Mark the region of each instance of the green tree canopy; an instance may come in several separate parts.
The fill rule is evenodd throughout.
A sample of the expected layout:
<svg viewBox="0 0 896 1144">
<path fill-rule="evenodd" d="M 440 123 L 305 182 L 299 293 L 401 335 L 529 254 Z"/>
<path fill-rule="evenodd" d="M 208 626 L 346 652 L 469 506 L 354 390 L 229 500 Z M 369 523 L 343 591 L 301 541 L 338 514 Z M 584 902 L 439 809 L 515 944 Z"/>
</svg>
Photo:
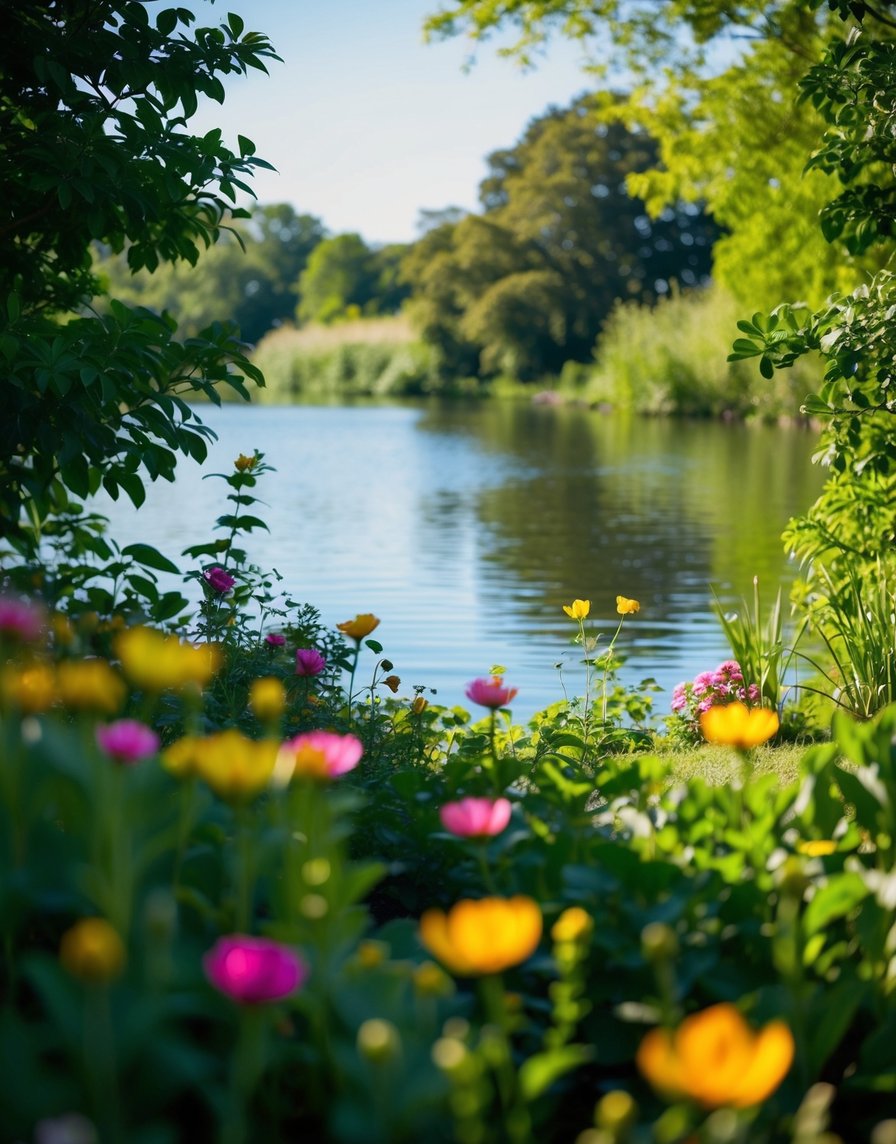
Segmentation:
<svg viewBox="0 0 896 1144">
<path fill-rule="evenodd" d="M 414 291 L 413 311 L 424 337 L 438 345 L 451 368 L 469 366 L 478 352 L 484 373 L 506 372 L 525 378 L 559 370 L 566 360 L 588 360 L 601 325 L 619 298 L 647 302 L 668 291 L 673 281 L 689 287 L 707 279 L 715 230 L 696 205 L 667 207 L 654 220 L 648 217 L 643 202 L 627 193 L 626 178 L 656 162 L 656 146 L 646 132 L 597 119 L 591 99 L 582 98 L 566 109 L 553 109 L 531 122 L 517 146 L 488 156 L 489 172 L 479 188 L 484 214 L 433 228 L 410 250 L 404 269 Z"/>
<path fill-rule="evenodd" d="M 262 380 L 227 327 L 212 327 L 190 343 L 176 340 L 174 319 L 113 303 L 102 315 L 92 306 L 100 291 L 93 267 L 92 244 L 100 242 L 117 252 L 126 248 L 129 266 L 136 269 L 182 260 L 192 265 L 224 229 L 238 192 L 250 189 L 245 179 L 261 164 L 249 139 L 238 137 L 239 154 L 225 146 L 220 129 L 196 137 L 185 130 L 201 96 L 223 101 L 222 76 L 260 70 L 276 55 L 265 36 L 246 30 L 240 17 L 230 14 L 221 25 L 193 27 L 196 17 L 184 7 L 156 12 L 132 0 L 36 0 L 28 4 L 4 6 L 5 27 L 0 47 L 0 174 L 4 190 L 0 213 L 0 349 L 5 366 L 3 416 L 0 420 L 0 532 L 28 552 L 46 514 L 66 506 L 69 490 L 82 497 L 103 484 L 114 497 L 123 488 L 136 504 L 143 499 L 142 473 L 171 479 L 178 451 L 204 458 L 207 432 L 179 395 L 201 391 L 218 400 L 214 386 L 224 383 L 246 395 L 243 379 Z"/>
<path fill-rule="evenodd" d="M 325 239 L 312 252 L 298 282 L 299 301 L 298 312 L 299 321 L 328 323 L 348 317 L 396 313 L 409 292 L 397 273 L 404 247 L 397 243 L 378 248 L 369 246 L 358 233 L 344 233 Z"/>
</svg>

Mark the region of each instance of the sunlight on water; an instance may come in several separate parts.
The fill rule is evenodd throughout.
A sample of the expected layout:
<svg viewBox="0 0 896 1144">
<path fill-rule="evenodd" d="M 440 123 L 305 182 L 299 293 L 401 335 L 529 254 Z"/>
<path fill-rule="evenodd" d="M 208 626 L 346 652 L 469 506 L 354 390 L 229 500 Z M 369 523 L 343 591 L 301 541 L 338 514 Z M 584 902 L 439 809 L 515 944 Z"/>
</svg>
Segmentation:
<svg viewBox="0 0 896 1144">
<path fill-rule="evenodd" d="M 778 537 L 788 518 L 814 501 L 823 478 L 808 462 L 813 439 L 800 431 L 735 425 L 613 418 L 582 410 L 499 403 L 427 403 L 379 406 L 203 408 L 201 416 L 220 435 L 204 468 L 181 461 L 176 485 L 156 484 L 138 514 L 129 504 L 101 501 L 119 544 L 146 540 L 177 561 L 184 547 L 206 541 L 216 518 L 227 510 L 224 484 L 202 474 L 229 471 L 236 456 L 259 448 L 277 471 L 262 477 L 257 490 L 270 533 L 255 532 L 245 541 L 251 560 L 283 575 L 283 589 L 317 607 L 328 626 L 368 610 L 381 617 L 379 637 L 408 694 L 415 683 L 437 689 L 438 702 L 464 704 L 464 683 L 500 663 L 520 690 L 513 712 L 519 718 L 582 688 L 573 625 L 561 608 L 575 597 L 591 599 L 595 629 L 606 642 L 616 628 L 615 596 L 639 598 L 642 612 L 626 620 L 618 648 L 629 656 L 621 678 L 629 684 L 651 675 L 664 687 L 655 708 L 666 713 L 673 684 L 714 665 L 729 654 L 711 609 L 711 583 L 728 603 L 751 593 L 754 574 L 771 600 L 779 582 L 793 579 Z"/>
</svg>

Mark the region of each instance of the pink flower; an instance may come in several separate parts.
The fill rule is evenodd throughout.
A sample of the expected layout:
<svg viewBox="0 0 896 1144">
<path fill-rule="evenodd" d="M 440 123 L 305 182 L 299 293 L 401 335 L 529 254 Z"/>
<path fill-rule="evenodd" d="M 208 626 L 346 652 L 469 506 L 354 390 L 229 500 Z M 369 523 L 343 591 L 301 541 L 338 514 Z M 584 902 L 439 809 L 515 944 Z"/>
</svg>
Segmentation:
<svg viewBox="0 0 896 1144">
<path fill-rule="evenodd" d="M 505 798 L 492 799 L 488 798 L 467 797 L 456 802 L 448 803 L 441 807 L 439 813 L 442 824 L 450 832 L 461 837 L 481 838 L 494 836 L 504 830 L 510 820 L 511 812 L 511 803 Z"/>
<path fill-rule="evenodd" d="M 293 949 L 271 940 L 236 934 L 221 937 L 203 959 L 204 972 L 212 985 L 238 1003 L 249 1005 L 281 1000 L 302 985 L 308 976 L 308 967 Z"/>
<path fill-rule="evenodd" d="M 320 675 L 326 668 L 326 658 L 315 648 L 303 648 L 296 651 L 296 674 L 304 677 Z"/>
<path fill-rule="evenodd" d="M 23 642 L 35 641 L 41 634 L 44 621 L 43 611 L 39 607 L 24 600 L 11 597 L 0 597 L 0 634 L 13 636 Z"/>
<path fill-rule="evenodd" d="M 284 751 L 294 753 L 294 776 L 324 779 L 335 778 L 355 768 L 363 753 L 363 746 L 360 740 L 352 735 L 342 735 L 321 730 L 316 730 L 298 735 L 284 744 Z"/>
<path fill-rule="evenodd" d="M 714 705 L 714 697 L 710 696 L 701 700 L 697 707 L 697 711 L 702 713 L 711 709 Z"/>
<path fill-rule="evenodd" d="M 465 694 L 473 702 L 485 707 L 495 709 L 507 706 L 518 693 L 518 688 L 507 687 L 503 685 L 502 677 L 494 675 L 489 678 L 479 678 L 473 681 L 467 686 Z"/>
<path fill-rule="evenodd" d="M 678 683 L 673 691 L 671 703 L 671 710 L 677 713 L 687 709 L 688 705 L 688 699 L 685 683 Z"/>
<path fill-rule="evenodd" d="M 159 738 L 154 731 L 139 721 L 128 719 L 122 719 L 106 726 L 98 726 L 95 733 L 98 746 L 116 762 L 126 765 L 132 765 L 154 754 L 159 748 Z"/>
<path fill-rule="evenodd" d="M 701 695 L 714 685 L 714 672 L 702 672 L 694 678 L 692 685 L 693 694 L 697 696 Z"/>
<path fill-rule="evenodd" d="M 230 576 L 222 567 L 217 565 L 204 571 L 202 575 L 213 591 L 219 594 L 223 595 L 229 592 L 234 586 L 236 582 L 234 577 Z"/>
<path fill-rule="evenodd" d="M 753 703 L 758 703 L 760 700 L 760 689 L 758 685 L 752 682 L 747 689 L 747 699 Z"/>
<path fill-rule="evenodd" d="M 286 641 L 286 637 L 282 634 L 278 633 L 269 633 L 265 638 L 264 642 L 271 648 L 281 647 L 285 645 Z"/>
</svg>

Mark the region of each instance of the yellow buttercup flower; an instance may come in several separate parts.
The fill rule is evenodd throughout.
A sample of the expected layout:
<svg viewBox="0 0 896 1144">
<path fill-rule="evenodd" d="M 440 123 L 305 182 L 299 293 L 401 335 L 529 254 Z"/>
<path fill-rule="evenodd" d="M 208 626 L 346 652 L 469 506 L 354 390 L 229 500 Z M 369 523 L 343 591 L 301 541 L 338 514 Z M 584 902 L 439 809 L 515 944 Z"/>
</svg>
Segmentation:
<svg viewBox="0 0 896 1144">
<path fill-rule="evenodd" d="M 741 702 L 734 702 L 726 705 L 715 706 L 700 715 L 700 726 L 704 737 L 708 742 L 745 749 L 761 745 L 770 739 L 779 729 L 778 713 L 768 708 L 749 708 Z"/>
<path fill-rule="evenodd" d="M 119 711 L 124 700 L 126 691 L 124 682 L 105 659 L 92 659 L 64 661 L 58 665 L 57 674 L 58 695 L 62 702 L 71 709 L 111 715 Z"/>
<path fill-rule="evenodd" d="M 184 736 L 174 742 L 163 750 L 160 756 L 160 760 L 164 768 L 177 778 L 184 778 L 195 776 L 198 772 L 198 762 L 204 740 L 196 736 Z"/>
<path fill-rule="evenodd" d="M 493 897 L 479 900 L 461 900 L 447 913 L 437 909 L 426 910 L 420 920 L 420 940 L 427 949 L 453 973 L 464 976 L 496 973 L 526 960 L 538 946 L 542 931 L 542 918 L 539 905 L 532 899 L 522 895 L 507 899 Z"/>
<path fill-rule="evenodd" d="M 34 714 L 45 711 L 53 704 L 57 694 L 55 672 L 49 664 L 36 663 L 20 668 L 8 666 L 0 670 L 0 696 L 4 705 L 13 707 L 23 714 Z"/>
<path fill-rule="evenodd" d="M 59 954 L 59 960 L 68 973 L 84 981 L 94 983 L 106 983 L 120 975 L 125 963 L 125 951 L 123 943 L 117 931 L 103 918 L 94 917 L 83 919 L 66 931 L 62 938 Z"/>
<path fill-rule="evenodd" d="M 234 463 L 236 469 L 241 472 L 250 471 L 254 468 L 257 462 L 257 458 L 254 456 L 248 456 L 240 454 Z"/>
<path fill-rule="evenodd" d="M 808 857 L 822 857 L 832 855 L 837 849 L 837 843 L 832 840 L 809 840 L 799 842 L 796 847 L 798 853 Z"/>
<path fill-rule="evenodd" d="M 590 609 L 590 600 L 575 599 L 571 605 L 563 605 L 563 611 L 571 618 L 576 621 L 582 621 L 589 615 Z"/>
<path fill-rule="evenodd" d="M 359 642 L 374 631 L 381 621 L 375 615 L 369 613 L 365 614 L 359 614 L 352 620 L 337 624 L 337 628 L 350 638 Z"/>
<path fill-rule="evenodd" d="M 252 740 L 231 728 L 196 741 L 192 746 L 195 751 L 194 764 L 196 772 L 221 798 L 233 803 L 249 801 L 269 784 L 274 770 L 279 744 L 273 740 Z"/>
<path fill-rule="evenodd" d="M 708 1108 L 728 1106 L 741 1109 L 762 1102 L 778 1087 L 790 1068 L 794 1053 L 794 1040 L 784 1021 L 772 1021 L 756 1034 L 733 1005 L 721 1003 L 685 1019 L 674 1033 L 661 1027 L 651 1030 L 642 1041 L 635 1058 L 640 1071 L 660 1093 L 671 1099 L 689 1098 Z"/>
<path fill-rule="evenodd" d="M 134 627 L 120 634 L 116 639 L 115 648 L 127 677 L 139 688 L 153 692 L 182 688 L 192 683 L 201 688 L 207 685 L 220 665 L 221 655 L 218 647 L 208 644 L 193 645 L 181 642 L 178 637 L 148 627 Z"/>
<path fill-rule="evenodd" d="M 557 920 L 551 930 L 551 937 L 556 943 L 571 942 L 576 942 L 588 937 L 593 929 L 593 920 L 590 914 L 581 907 L 574 906 L 565 910 Z"/>
<path fill-rule="evenodd" d="M 623 616 L 636 613 L 640 610 L 640 604 L 637 600 L 618 595 L 616 597 L 616 607 L 617 613 Z"/>
<path fill-rule="evenodd" d="M 258 719 L 264 721 L 278 719 L 285 707 L 286 699 L 285 689 L 281 680 L 275 677 L 265 677 L 254 680 L 251 685 L 249 698 L 251 709 Z"/>
</svg>

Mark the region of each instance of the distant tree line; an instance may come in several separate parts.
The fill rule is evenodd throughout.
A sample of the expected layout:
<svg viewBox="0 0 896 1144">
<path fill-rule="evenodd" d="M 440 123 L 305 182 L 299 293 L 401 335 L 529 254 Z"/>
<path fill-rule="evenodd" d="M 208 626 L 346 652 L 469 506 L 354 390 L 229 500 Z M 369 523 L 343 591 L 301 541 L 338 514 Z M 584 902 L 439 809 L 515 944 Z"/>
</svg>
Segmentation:
<svg viewBox="0 0 896 1144">
<path fill-rule="evenodd" d="M 488 156 L 488 173 L 480 185 L 480 214 L 451 209 L 421 212 L 421 237 L 414 243 L 371 246 L 357 233 L 330 235 L 320 219 L 283 204 L 256 207 L 249 219 L 238 219 L 194 267 L 182 262 L 131 273 L 125 252 L 97 251 L 97 269 L 113 298 L 173 314 L 183 332 L 193 335 L 215 320 L 235 320 L 245 342 L 254 343 L 281 324 L 333 323 L 359 317 L 393 314 L 406 307 L 422 339 L 434 349 L 444 378 L 509 375 L 526 381 L 559 371 L 567 361 L 589 361 L 603 324 L 618 301 L 650 303 L 677 286 L 684 289 L 707 283 L 718 229 L 698 204 L 668 206 L 651 219 L 642 201 L 628 192 L 626 179 L 657 164 L 657 146 L 644 130 L 598 118 L 592 100 L 584 96 L 565 109 L 552 108 L 531 122 L 517 145 Z"/>
</svg>

